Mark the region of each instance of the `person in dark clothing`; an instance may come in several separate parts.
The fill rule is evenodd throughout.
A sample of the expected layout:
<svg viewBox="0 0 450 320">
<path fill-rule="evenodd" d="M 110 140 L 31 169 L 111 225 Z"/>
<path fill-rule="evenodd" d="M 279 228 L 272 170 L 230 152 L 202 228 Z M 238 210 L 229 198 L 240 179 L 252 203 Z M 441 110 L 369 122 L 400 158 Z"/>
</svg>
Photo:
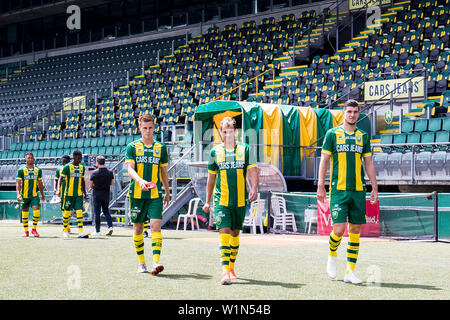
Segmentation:
<svg viewBox="0 0 450 320">
<path fill-rule="evenodd" d="M 110 188 L 114 183 L 114 175 L 112 171 L 108 170 L 105 166 L 105 158 L 102 156 L 98 156 L 96 159 L 97 169 L 92 172 L 90 176 L 90 187 L 93 191 L 93 207 L 95 218 L 95 225 L 96 231 L 90 236 L 100 236 L 100 212 L 102 211 L 106 218 L 108 226 L 108 230 L 106 235 L 112 235 L 113 229 L 112 219 L 108 209 L 110 194 Z"/>
</svg>

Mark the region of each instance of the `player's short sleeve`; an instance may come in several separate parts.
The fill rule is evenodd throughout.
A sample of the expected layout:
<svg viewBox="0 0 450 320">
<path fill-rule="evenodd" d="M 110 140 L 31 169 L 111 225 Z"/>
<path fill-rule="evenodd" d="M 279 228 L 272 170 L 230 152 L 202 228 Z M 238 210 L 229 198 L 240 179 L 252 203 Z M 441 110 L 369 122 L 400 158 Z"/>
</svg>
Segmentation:
<svg viewBox="0 0 450 320">
<path fill-rule="evenodd" d="M 86 177 L 85 176 L 85 172 L 86 168 L 83 164 L 82 169 L 82 178 Z"/>
<path fill-rule="evenodd" d="M 163 167 L 168 165 L 168 155 L 167 148 L 165 144 L 162 144 L 161 151 L 161 153 L 160 166 Z"/>
<path fill-rule="evenodd" d="M 217 167 L 216 156 L 216 152 L 214 148 L 212 150 L 211 148 L 210 155 L 208 165 L 208 172 L 212 174 L 217 174 L 218 166 Z"/>
<path fill-rule="evenodd" d="M 63 177 L 65 177 L 70 174 L 69 164 L 65 165 L 61 171 L 60 175 Z"/>
<path fill-rule="evenodd" d="M 248 145 L 246 145 L 246 155 L 245 155 L 247 160 L 246 167 L 247 169 L 258 166 L 257 165 L 256 160 L 256 156 L 254 150 L 254 148 Z"/>
<path fill-rule="evenodd" d="M 363 152 L 362 157 L 372 156 L 371 150 L 371 146 L 369 138 L 367 134 L 365 134 L 363 140 Z"/>
<path fill-rule="evenodd" d="M 23 180 L 24 178 L 23 169 L 19 169 L 16 176 L 16 179 Z"/>
<path fill-rule="evenodd" d="M 60 170 L 62 169 L 58 168 L 55 173 L 54 179 L 59 179 L 60 175 Z"/>
<path fill-rule="evenodd" d="M 38 180 L 42 180 L 42 175 L 43 177 L 42 173 L 42 169 L 40 167 L 38 170 Z"/>
<path fill-rule="evenodd" d="M 330 130 L 328 130 L 325 136 L 322 146 L 322 152 L 326 153 L 330 155 L 333 153 L 333 144 L 334 138 L 333 140 L 334 134 L 333 136 L 333 132 L 330 128 Z"/>
<path fill-rule="evenodd" d="M 136 159 L 136 153 L 135 148 L 133 143 L 129 143 L 126 148 L 126 152 L 125 161 L 127 163 L 135 163 Z"/>
</svg>

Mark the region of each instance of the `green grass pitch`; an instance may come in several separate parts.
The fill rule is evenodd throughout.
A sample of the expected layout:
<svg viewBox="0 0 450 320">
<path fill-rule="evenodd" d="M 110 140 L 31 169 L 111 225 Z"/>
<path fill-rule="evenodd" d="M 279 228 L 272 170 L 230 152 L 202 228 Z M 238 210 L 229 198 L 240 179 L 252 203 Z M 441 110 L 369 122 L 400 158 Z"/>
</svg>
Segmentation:
<svg viewBox="0 0 450 320">
<path fill-rule="evenodd" d="M 77 239 L 74 233 L 70 239 L 62 239 L 62 226 L 39 224 L 40 238 L 22 238 L 23 229 L 20 224 L 0 223 L 0 300 L 14 299 L 25 300 L 31 299 L 84 300 L 106 299 L 121 300 L 147 299 L 152 300 L 205 300 L 224 299 L 243 300 L 366 299 L 450 299 L 450 244 L 442 243 L 407 241 L 379 241 L 362 238 L 356 273 L 364 282 L 361 286 L 343 283 L 347 237 L 343 239 L 338 251 L 338 279 L 330 280 L 326 273 L 326 263 L 328 251 L 328 240 L 327 236 L 258 235 L 242 234 L 236 269 L 239 278 L 229 286 L 220 286 L 220 262 L 218 232 L 162 230 L 163 244 L 161 260 L 165 267 L 164 272 L 157 276 L 136 273 L 138 261 L 133 244 L 131 228 L 116 228 L 112 237 Z M 151 265 L 151 238 L 145 238 L 145 254 L 147 265 Z M 85 226 L 85 231 L 93 232 L 92 226 Z"/>
</svg>

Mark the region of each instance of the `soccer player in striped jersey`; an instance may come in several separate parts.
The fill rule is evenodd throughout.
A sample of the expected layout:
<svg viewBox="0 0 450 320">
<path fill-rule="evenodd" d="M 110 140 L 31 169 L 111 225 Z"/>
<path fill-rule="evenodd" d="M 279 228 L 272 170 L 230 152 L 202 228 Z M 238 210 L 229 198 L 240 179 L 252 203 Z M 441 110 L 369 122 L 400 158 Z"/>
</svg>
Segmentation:
<svg viewBox="0 0 450 320">
<path fill-rule="evenodd" d="M 370 199 L 370 203 L 375 204 L 378 200 L 378 190 L 375 169 L 372 160 L 370 142 L 368 134 L 356 126 L 360 113 L 360 106 L 356 100 L 347 100 L 344 105 L 343 111 L 344 123 L 327 131 L 322 147 L 317 194 L 317 199 L 322 202 L 326 200 L 325 179 L 327 169 L 331 158 L 330 186 L 329 190 L 330 202 L 330 210 L 333 226 L 329 239 L 329 255 L 327 265 L 327 272 L 330 278 L 336 278 L 336 265 L 337 249 L 345 231 L 347 219 L 349 227 L 348 233 L 349 239 L 347 250 L 347 266 L 344 281 L 359 285 L 362 281 L 356 277 L 354 270 L 358 255 L 360 241 L 359 241 L 361 225 L 366 223 L 366 189 L 364 177 L 363 165 L 371 184 L 372 189 Z"/>
<path fill-rule="evenodd" d="M 82 157 L 82 153 L 78 150 L 73 151 L 73 158 L 72 162 L 65 165 L 61 171 L 59 184 L 60 186 L 60 193 L 62 193 L 63 180 L 65 180 L 65 184 L 63 208 L 63 236 L 67 238 L 69 234 L 68 228 L 72 210 L 75 210 L 77 218 L 78 232 L 78 238 L 88 238 L 88 234 L 83 233 L 83 204 L 87 199 L 85 183 L 85 166 L 81 165 Z"/>
<path fill-rule="evenodd" d="M 210 203 L 214 188 L 214 213 L 216 225 L 219 230 L 222 272 L 221 285 L 227 285 L 237 278 L 234 267 L 239 247 L 239 238 L 240 230 L 242 230 L 245 217 L 245 211 L 248 201 L 253 202 L 257 197 L 258 175 L 257 166 L 253 156 L 248 145 L 244 143 L 236 142 L 235 138 L 236 130 L 236 120 L 230 117 L 225 117 L 221 122 L 220 128 L 221 135 L 224 142 L 212 149 L 210 153 L 210 157 L 208 165 L 208 176 L 206 190 L 206 200 L 202 210 L 207 214 L 210 209 Z M 247 194 L 246 185 L 246 179 L 248 173 L 251 186 L 250 190 Z"/>
<path fill-rule="evenodd" d="M 58 168 L 56 170 L 54 178 L 55 185 L 54 186 L 54 195 L 58 195 L 60 198 L 60 206 L 61 212 L 62 214 L 64 210 L 63 206 L 64 202 L 65 180 L 62 180 L 62 184 L 63 185 L 59 186 L 59 179 L 61 175 L 62 170 L 66 164 L 70 163 L 70 156 L 68 155 L 63 155 L 61 159 L 62 165 Z M 70 228 L 69 227 L 68 232 L 70 232 Z"/>
<path fill-rule="evenodd" d="M 41 196 L 41 201 L 45 202 L 44 189 L 42 181 L 42 170 L 34 165 L 35 159 L 33 153 L 29 152 L 25 155 L 26 165 L 20 168 L 17 173 L 16 180 L 17 201 L 22 202 L 22 208 L 21 212 L 22 216 L 22 221 L 24 228 L 24 238 L 29 236 L 28 224 L 29 210 L 30 206 L 33 211 L 33 220 L 32 233 L 34 237 L 39 237 L 37 230 L 36 230 L 40 215 L 40 200 L 37 193 L 37 189 L 39 189 Z"/>
<path fill-rule="evenodd" d="M 163 207 L 167 206 L 170 201 L 170 195 L 167 166 L 168 164 L 168 155 L 166 147 L 164 144 L 153 139 L 153 134 L 155 126 L 154 120 L 152 116 L 147 114 L 139 116 L 139 129 L 141 133 L 141 138 L 128 144 L 126 150 L 125 164 L 127 165 L 127 172 L 132 179 L 130 185 L 128 194 L 130 207 L 130 217 L 133 224 L 133 236 L 135 247 L 139 262 L 138 269 L 139 274 L 147 271 L 144 254 L 143 224 L 149 218 L 150 224 L 152 243 L 152 252 L 153 262 L 151 274 L 156 275 L 163 271 L 164 267 L 160 262 L 160 258 L 162 246 L 162 240 L 161 227 Z M 165 192 L 164 198 L 162 195 L 162 185 L 164 186 Z"/>
</svg>

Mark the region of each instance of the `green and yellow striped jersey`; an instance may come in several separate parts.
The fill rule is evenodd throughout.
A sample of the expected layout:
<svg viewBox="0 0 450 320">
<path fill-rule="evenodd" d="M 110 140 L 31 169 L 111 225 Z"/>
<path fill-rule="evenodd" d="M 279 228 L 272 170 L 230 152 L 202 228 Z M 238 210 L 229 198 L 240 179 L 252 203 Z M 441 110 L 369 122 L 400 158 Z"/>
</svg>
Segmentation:
<svg viewBox="0 0 450 320">
<path fill-rule="evenodd" d="M 322 148 L 322 152 L 331 155 L 330 190 L 357 191 L 365 191 L 365 182 L 362 161 L 363 157 L 371 156 L 371 148 L 368 134 L 362 130 L 357 128 L 354 132 L 346 132 L 342 126 L 338 126 L 327 131 Z"/>
<path fill-rule="evenodd" d="M 60 176 L 65 178 L 65 187 L 63 190 L 64 196 L 75 197 L 79 196 L 83 196 L 82 187 L 82 181 L 84 181 L 85 171 L 85 167 L 82 165 L 75 166 L 73 163 L 67 163 L 62 169 Z"/>
<path fill-rule="evenodd" d="M 127 144 L 125 162 L 128 163 L 130 162 L 135 164 L 135 170 L 140 177 L 149 182 L 155 183 L 156 187 L 147 191 L 143 191 L 137 182 L 132 178 L 129 189 L 129 197 L 137 199 L 153 199 L 162 197 L 162 185 L 160 168 L 168 165 L 168 155 L 166 145 L 155 140 L 152 145 L 145 145 L 141 139 L 140 139 Z"/>
<path fill-rule="evenodd" d="M 21 190 L 22 199 L 26 199 L 39 196 L 37 194 L 38 187 L 37 182 L 42 179 L 42 169 L 35 166 L 31 170 L 27 166 L 23 166 L 18 170 L 16 178 L 22 181 Z"/>
<path fill-rule="evenodd" d="M 248 169 L 256 166 L 256 163 L 251 156 L 250 148 L 247 144 L 238 142 L 233 150 L 227 150 L 223 144 L 218 145 L 211 150 L 208 166 L 208 172 L 217 175 L 214 196 L 214 204 L 224 206 L 233 206 L 242 207 L 246 205 L 247 199 L 246 178 Z"/>
<path fill-rule="evenodd" d="M 60 191 L 59 193 L 59 197 L 62 197 L 62 194 L 65 190 L 66 180 L 62 178 Z M 55 173 L 55 179 L 59 179 L 61 175 L 62 169 L 65 167 L 63 166 L 62 166 L 58 168 L 57 169 Z"/>
</svg>

